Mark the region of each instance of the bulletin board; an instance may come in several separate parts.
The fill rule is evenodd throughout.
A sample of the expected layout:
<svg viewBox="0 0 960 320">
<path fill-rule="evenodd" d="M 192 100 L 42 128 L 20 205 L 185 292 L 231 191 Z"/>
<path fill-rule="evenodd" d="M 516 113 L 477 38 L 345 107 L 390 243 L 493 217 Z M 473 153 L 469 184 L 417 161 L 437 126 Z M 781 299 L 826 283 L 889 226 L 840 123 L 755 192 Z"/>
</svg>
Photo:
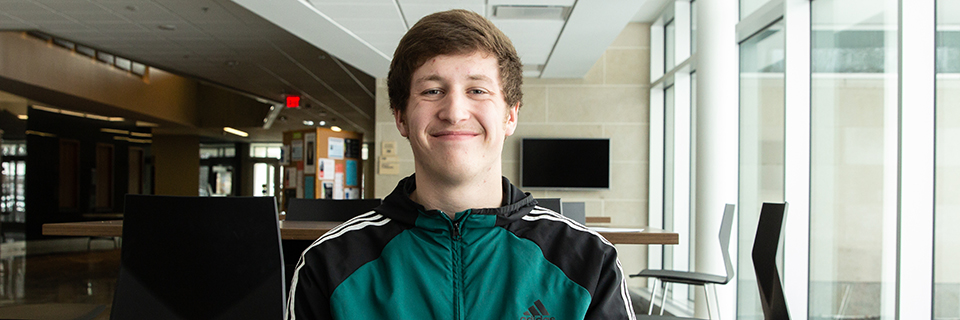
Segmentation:
<svg viewBox="0 0 960 320">
<path fill-rule="evenodd" d="M 284 154 L 281 163 L 284 167 L 283 189 L 281 205 L 285 211 L 287 199 L 292 198 L 323 199 L 362 199 L 363 165 L 361 155 L 363 137 L 362 133 L 346 131 L 335 131 L 325 128 L 314 128 L 312 129 L 289 131 L 283 133 L 283 146 Z"/>
</svg>

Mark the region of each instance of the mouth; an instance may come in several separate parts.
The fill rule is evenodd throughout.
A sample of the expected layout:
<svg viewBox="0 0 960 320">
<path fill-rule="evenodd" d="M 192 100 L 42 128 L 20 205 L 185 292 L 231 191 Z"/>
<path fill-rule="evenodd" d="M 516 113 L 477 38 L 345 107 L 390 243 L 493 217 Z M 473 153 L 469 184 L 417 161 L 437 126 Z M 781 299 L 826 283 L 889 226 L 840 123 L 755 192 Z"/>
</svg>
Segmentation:
<svg viewBox="0 0 960 320">
<path fill-rule="evenodd" d="M 466 130 L 442 130 L 444 131 L 435 132 L 430 134 L 432 137 L 441 139 L 450 140 L 457 140 L 468 139 L 480 135 L 480 133 L 474 131 Z"/>
</svg>

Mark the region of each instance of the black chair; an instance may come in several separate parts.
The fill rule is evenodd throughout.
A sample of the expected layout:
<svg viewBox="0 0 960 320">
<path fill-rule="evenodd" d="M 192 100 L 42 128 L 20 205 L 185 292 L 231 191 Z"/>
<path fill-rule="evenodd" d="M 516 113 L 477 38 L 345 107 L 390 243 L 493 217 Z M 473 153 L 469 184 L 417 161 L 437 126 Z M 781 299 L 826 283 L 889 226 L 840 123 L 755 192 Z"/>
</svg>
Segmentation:
<svg viewBox="0 0 960 320">
<path fill-rule="evenodd" d="M 539 206 L 552 210 L 558 213 L 561 213 L 562 206 L 560 198 L 536 198 L 537 202 Z"/>
<path fill-rule="evenodd" d="M 346 221 L 360 214 L 365 213 L 380 205 L 381 199 L 355 199 L 345 200 L 323 199 L 304 199 L 294 198 L 288 200 L 285 220 L 294 221 Z"/>
<path fill-rule="evenodd" d="M 752 253 L 752 258 L 755 270 L 760 294 L 761 304 L 765 320 L 790 320 L 785 300 L 780 277 L 777 267 L 776 260 L 783 225 L 785 221 L 785 216 L 788 205 L 784 203 L 763 203 L 762 206 Z"/>
<path fill-rule="evenodd" d="M 661 301 L 660 316 L 664 311 L 664 306 L 667 287 L 667 283 L 678 283 L 702 286 L 705 292 L 707 301 L 707 308 L 710 313 L 710 319 L 714 318 L 715 309 L 718 305 L 715 284 L 727 284 L 734 277 L 734 270 L 729 251 L 729 244 L 735 208 L 735 204 L 726 204 L 724 210 L 719 235 L 720 247 L 722 255 L 724 259 L 726 274 L 722 276 L 718 275 L 688 271 L 662 270 L 646 269 L 629 277 L 647 277 L 654 278 L 654 286 L 650 301 L 650 306 L 648 311 L 648 315 L 652 315 L 653 307 L 656 296 L 657 289 L 656 284 L 659 280 L 662 293 Z"/>
<path fill-rule="evenodd" d="M 279 319 L 283 317 L 286 291 L 284 285 L 284 272 L 276 205 L 273 197 L 193 197 L 126 195 L 121 263 L 110 319 Z"/>
</svg>

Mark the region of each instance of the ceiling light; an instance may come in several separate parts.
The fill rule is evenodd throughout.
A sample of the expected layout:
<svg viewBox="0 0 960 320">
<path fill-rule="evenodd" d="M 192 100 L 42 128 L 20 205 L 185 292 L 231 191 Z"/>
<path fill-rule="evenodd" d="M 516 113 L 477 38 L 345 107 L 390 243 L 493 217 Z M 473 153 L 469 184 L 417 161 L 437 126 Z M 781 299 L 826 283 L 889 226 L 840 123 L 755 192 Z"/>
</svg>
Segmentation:
<svg viewBox="0 0 960 320">
<path fill-rule="evenodd" d="M 28 118 L 28 116 L 24 114 L 25 115 L 18 115 L 18 119 L 23 120 L 27 120 Z"/>
<path fill-rule="evenodd" d="M 141 127 L 158 127 L 159 125 L 155 123 L 148 122 L 142 121 L 136 121 L 135 124 L 136 126 Z"/>
<path fill-rule="evenodd" d="M 339 132 L 343 130 L 340 127 L 336 126 L 331 126 L 330 129 L 335 132 Z"/>
<path fill-rule="evenodd" d="M 320 126 L 324 126 L 326 125 L 326 121 L 321 121 L 323 120 L 319 121 L 318 125 Z"/>
<path fill-rule="evenodd" d="M 310 120 L 304 120 L 303 123 L 305 126 L 313 126 L 314 124 L 314 122 Z"/>
<path fill-rule="evenodd" d="M 119 134 L 123 135 L 127 135 L 131 132 L 124 130 L 115 129 L 109 128 L 101 128 L 100 130 L 101 132 Z"/>
<path fill-rule="evenodd" d="M 60 112 L 61 114 L 78 117 L 84 117 L 85 115 L 84 113 L 71 111 L 67 110 L 62 110 L 61 108 Z"/>
<path fill-rule="evenodd" d="M 132 132 L 130 132 L 131 137 L 132 136 L 141 137 L 152 137 L 152 134 L 150 133 Z"/>
<path fill-rule="evenodd" d="M 109 117 L 102 116 L 93 114 L 85 114 L 85 117 L 91 119 L 105 121 L 109 121 Z"/>
<path fill-rule="evenodd" d="M 248 135 L 249 134 L 245 132 L 240 130 L 229 127 L 225 127 L 224 126 L 223 131 L 239 136 L 243 137 L 247 137 Z"/>
<path fill-rule="evenodd" d="M 38 110 L 40 110 L 53 113 L 59 113 L 60 111 L 60 109 L 48 107 L 37 105 L 31 105 L 32 108 Z"/>
<path fill-rule="evenodd" d="M 124 121 L 124 118 L 120 117 L 110 117 L 109 116 L 108 121 L 113 122 L 120 122 Z"/>
<path fill-rule="evenodd" d="M 493 17 L 499 19 L 526 20 L 560 20 L 565 21 L 569 16 L 572 7 L 560 6 L 545 6 L 523 5 L 499 5 L 493 7 Z"/>
</svg>

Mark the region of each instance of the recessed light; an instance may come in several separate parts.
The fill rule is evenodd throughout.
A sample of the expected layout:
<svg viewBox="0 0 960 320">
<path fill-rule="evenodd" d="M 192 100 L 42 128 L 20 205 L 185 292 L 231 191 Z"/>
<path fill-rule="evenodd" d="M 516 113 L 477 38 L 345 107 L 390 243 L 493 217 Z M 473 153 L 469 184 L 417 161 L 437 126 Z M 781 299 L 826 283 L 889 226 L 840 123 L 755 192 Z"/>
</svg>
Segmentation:
<svg viewBox="0 0 960 320">
<path fill-rule="evenodd" d="M 160 24 L 162 25 L 158 25 L 158 28 L 162 30 L 173 31 L 177 29 L 176 25 L 170 24 Z"/>
<path fill-rule="evenodd" d="M 332 126 L 330 129 L 335 132 L 339 132 L 343 130 L 340 127 L 336 126 Z"/>
<path fill-rule="evenodd" d="M 321 121 L 323 120 L 319 121 L 318 125 L 320 126 L 324 126 L 326 125 L 326 121 Z"/>
<path fill-rule="evenodd" d="M 303 123 L 305 126 L 313 126 L 314 124 L 314 122 L 310 120 L 304 120 Z"/>
</svg>

